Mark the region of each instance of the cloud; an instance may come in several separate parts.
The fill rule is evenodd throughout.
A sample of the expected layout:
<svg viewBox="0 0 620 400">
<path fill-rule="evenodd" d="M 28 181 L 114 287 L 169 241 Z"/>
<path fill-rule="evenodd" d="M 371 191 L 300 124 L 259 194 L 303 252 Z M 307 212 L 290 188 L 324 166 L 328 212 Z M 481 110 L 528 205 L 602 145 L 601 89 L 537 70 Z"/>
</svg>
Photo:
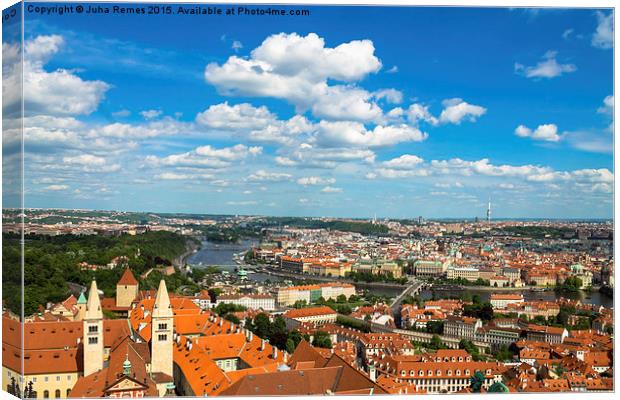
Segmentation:
<svg viewBox="0 0 620 400">
<path fill-rule="evenodd" d="M 398 66 L 395 65 L 393 66 L 384 72 L 391 74 L 396 73 L 400 70 L 399 69 Z"/>
<path fill-rule="evenodd" d="M 119 118 L 120 117 L 127 117 L 131 115 L 131 113 L 129 110 L 125 109 L 114 112 L 112 112 L 112 116 L 115 117 Z"/>
<path fill-rule="evenodd" d="M 211 106 L 206 110 L 198 114 L 195 120 L 200 124 L 211 128 L 231 130 L 244 129 L 260 129 L 274 123 L 277 119 L 276 115 L 270 112 L 266 106 L 255 107 L 248 103 L 243 103 L 231 106 L 227 102 Z"/>
<path fill-rule="evenodd" d="M 80 166 L 84 172 L 106 173 L 113 172 L 120 170 L 121 166 L 117 163 L 113 164 L 109 164 L 106 158 L 89 154 L 81 154 L 77 156 L 67 156 L 63 157 L 63 163 L 69 165 Z"/>
<path fill-rule="evenodd" d="M 613 47 L 613 11 L 606 15 L 602 11 L 597 11 L 596 15 L 598 23 L 596 30 L 593 35 L 591 43 L 595 47 L 602 49 L 609 49 Z"/>
<path fill-rule="evenodd" d="M 56 185 L 50 185 L 45 187 L 44 190 L 53 191 L 61 191 L 68 190 L 70 187 L 67 185 L 60 185 L 54 184 Z"/>
<path fill-rule="evenodd" d="M 580 169 L 569 171 L 559 171 L 547 166 L 527 164 L 523 165 L 493 164 L 487 159 L 469 161 L 458 158 L 443 160 L 433 160 L 429 162 L 414 163 L 408 168 L 404 167 L 400 169 L 380 167 L 365 174 L 366 179 L 409 179 L 414 178 L 416 182 L 430 182 L 437 188 L 494 187 L 505 190 L 514 190 L 535 185 L 543 185 L 545 190 L 552 186 L 557 190 L 566 190 L 572 194 L 576 192 L 585 193 L 605 193 L 612 188 L 614 180 L 614 173 L 605 168 L 595 169 Z M 436 182 L 443 177 L 459 178 L 455 184 Z M 462 180 L 466 180 L 466 184 L 462 184 Z"/>
<path fill-rule="evenodd" d="M 467 120 L 471 122 L 475 122 L 477 118 L 485 114 L 487 110 L 483 107 L 470 104 L 459 98 L 455 98 L 451 99 L 443 100 L 444 109 L 439 116 L 439 122 L 444 123 L 460 124 L 462 120 Z"/>
<path fill-rule="evenodd" d="M 428 106 L 423 105 L 415 103 L 410 105 L 406 113 L 407 118 L 410 123 L 416 126 L 420 121 L 424 121 L 429 123 L 432 125 L 437 125 L 440 121 L 430 113 Z"/>
<path fill-rule="evenodd" d="M 385 99 L 388 102 L 394 104 L 400 104 L 403 100 L 403 93 L 395 89 L 389 88 L 391 89 L 382 89 L 374 92 L 373 95 L 377 100 Z"/>
<path fill-rule="evenodd" d="M 404 154 L 399 157 L 386 161 L 383 164 L 385 167 L 395 169 L 410 169 L 415 167 L 423 162 L 423 159 L 419 157 L 414 155 Z"/>
<path fill-rule="evenodd" d="M 263 170 L 258 170 L 247 178 L 248 181 L 257 182 L 272 182 L 287 181 L 291 179 L 292 175 L 285 173 L 274 172 L 270 172 Z"/>
<path fill-rule="evenodd" d="M 381 62 L 374 54 L 374 46 L 371 40 L 357 40 L 341 44 L 333 48 L 325 47 L 324 39 L 313 33 L 303 36 L 293 33 L 282 33 L 268 36 L 260 46 L 252 50 L 249 58 L 230 57 L 224 64 L 210 63 L 205 67 L 205 80 L 216 87 L 221 94 L 260 97 L 271 97 L 285 100 L 296 106 L 298 113 L 309 109 L 318 117 L 342 119 L 373 120 L 380 117 L 382 111 L 372 100 L 372 94 L 352 84 L 381 69 Z M 346 84 L 330 86 L 328 80 L 342 82 Z"/>
<path fill-rule="evenodd" d="M 333 169 L 342 164 L 349 163 L 359 163 L 372 164 L 375 159 L 375 153 L 367 149 L 355 149 L 343 147 L 327 148 L 316 147 L 306 142 L 295 148 L 290 149 L 288 153 L 275 157 L 276 163 L 281 166 L 305 168 L 318 168 Z"/>
<path fill-rule="evenodd" d="M 344 189 L 340 188 L 328 186 L 327 186 L 320 190 L 321 193 L 333 194 L 336 193 L 342 193 Z"/>
<path fill-rule="evenodd" d="M 574 31 L 574 29 L 570 28 L 564 31 L 562 35 L 562 38 L 566 40 L 567 39 L 571 36 Z"/>
<path fill-rule="evenodd" d="M 236 52 L 243 48 L 243 44 L 240 41 L 236 40 L 232 42 L 231 48 Z"/>
<path fill-rule="evenodd" d="M 100 157 L 89 154 L 83 154 L 78 156 L 67 156 L 63 158 L 63 162 L 69 164 L 73 164 L 91 166 L 101 166 L 106 164 L 106 161 L 104 157 Z"/>
<path fill-rule="evenodd" d="M 244 206 L 254 205 L 256 205 L 259 203 L 256 201 L 229 201 L 225 204 L 229 205 Z"/>
<path fill-rule="evenodd" d="M 150 155 L 145 158 L 147 164 L 153 166 L 182 167 L 203 168 L 210 168 L 215 169 L 229 167 L 234 163 L 244 159 L 250 156 L 255 156 L 262 153 L 262 147 L 250 147 L 240 144 L 231 147 L 217 148 L 207 145 L 198 147 L 191 151 L 178 154 L 174 154 L 164 157 L 159 157 Z"/>
<path fill-rule="evenodd" d="M 603 102 L 603 106 L 597 109 L 597 112 L 601 114 L 612 115 L 613 117 L 614 105 L 614 97 L 613 95 L 609 95 L 604 98 Z"/>
<path fill-rule="evenodd" d="M 355 147 L 367 147 L 369 148 L 390 146 L 406 142 L 420 142 L 425 140 L 428 136 L 427 134 L 414 127 L 405 124 L 386 126 L 377 125 L 373 130 L 367 130 L 362 123 L 346 121 L 338 121 L 334 122 L 322 121 L 317 125 L 317 131 L 315 139 L 317 143 L 322 146 L 329 147 L 350 146 Z"/>
<path fill-rule="evenodd" d="M 148 120 L 153 119 L 159 117 L 162 113 L 162 111 L 160 110 L 154 110 L 153 109 L 149 110 L 141 111 L 140 114 L 143 118 Z"/>
<path fill-rule="evenodd" d="M 296 115 L 288 120 L 279 120 L 276 115 L 269 111 L 266 106 L 255 107 L 248 103 L 243 103 L 231 106 L 226 102 L 211 106 L 196 116 L 196 120 L 199 126 L 225 131 L 232 132 L 241 138 L 256 142 L 287 144 L 291 145 L 296 136 L 313 131 L 313 125 L 304 116 Z"/>
<path fill-rule="evenodd" d="M 26 42 L 25 47 L 23 70 L 23 83 L 25 107 L 30 114 L 65 115 L 86 115 L 91 113 L 97 108 L 110 86 L 106 83 L 101 81 L 88 81 L 84 80 L 71 71 L 64 69 L 57 69 L 53 71 L 46 71 L 43 66 L 64 46 L 64 38 L 58 35 L 42 35 Z M 19 100 L 19 77 L 21 70 L 8 71 L 5 81 L 6 101 L 8 105 Z"/>
<path fill-rule="evenodd" d="M 297 179 L 297 183 L 304 186 L 309 185 L 321 185 L 332 184 L 336 182 L 337 181 L 333 178 L 324 178 L 316 176 L 311 176 L 307 177 L 304 177 Z"/>
<path fill-rule="evenodd" d="M 556 142 L 560 141 L 561 137 L 557 133 L 558 130 L 556 124 L 544 124 L 540 125 L 533 131 L 529 128 L 523 125 L 519 125 L 515 130 L 515 134 L 520 137 L 529 137 L 535 140 L 548 141 L 552 142 Z"/>
<path fill-rule="evenodd" d="M 525 66 L 519 63 L 515 63 L 515 73 L 523 75 L 528 78 L 544 78 L 551 79 L 562 75 L 562 74 L 575 72 L 578 68 L 573 64 L 561 64 L 556 61 L 557 51 L 547 51 L 543 56 L 542 60 L 538 62 L 536 66 Z"/>
<path fill-rule="evenodd" d="M 156 179 L 165 180 L 210 180 L 214 179 L 214 175 L 210 174 L 192 173 L 183 173 L 165 172 L 155 176 Z"/>
</svg>

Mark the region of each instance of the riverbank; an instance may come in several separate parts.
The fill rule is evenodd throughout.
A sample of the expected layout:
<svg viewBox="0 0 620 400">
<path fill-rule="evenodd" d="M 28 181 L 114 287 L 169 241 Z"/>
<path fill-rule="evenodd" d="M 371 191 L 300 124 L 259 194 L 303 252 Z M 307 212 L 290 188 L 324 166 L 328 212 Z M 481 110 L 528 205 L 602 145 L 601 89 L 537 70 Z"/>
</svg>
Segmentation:
<svg viewBox="0 0 620 400">
<path fill-rule="evenodd" d="M 257 269 L 264 274 L 300 280 L 307 280 L 327 282 L 338 282 L 347 283 L 366 288 L 373 288 L 371 287 L 394 289 L 405 289 L 409 284 L 404 284 L 384 282 L 375 282 L 353 281 L 355 280 L 339 277 L 329 277 L 316 275 L 300 274 L 275 270 L 266 266 L 262 266 Z"/>
<path fill-rule="evenodd" d="M 194 241 L 195 240 L 188 239 L 186 243 L 186 251 L 182 254 L 176 257 L 172 262 L 173 266 L 183 272 L 185 271 L 185 265 L 187 264 L 187 260 L 194 254 L 200 250 L 201 246 Z"/>
</svg>

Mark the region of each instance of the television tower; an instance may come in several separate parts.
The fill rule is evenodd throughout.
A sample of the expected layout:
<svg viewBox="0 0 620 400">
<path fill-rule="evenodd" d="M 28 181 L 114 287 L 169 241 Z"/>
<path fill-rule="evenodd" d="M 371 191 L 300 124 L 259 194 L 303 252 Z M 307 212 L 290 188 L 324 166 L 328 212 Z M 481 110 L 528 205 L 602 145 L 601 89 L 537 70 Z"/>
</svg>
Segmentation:
<svg viewBox="0 0 620 400">
<path fill-rule="evenodd" d="M 491 219 L 491 201 L 489 197 L 489 200 L 486 214 L 487 218 L 487 223 L 489 223 L 490 225 Z"/>
</svg>

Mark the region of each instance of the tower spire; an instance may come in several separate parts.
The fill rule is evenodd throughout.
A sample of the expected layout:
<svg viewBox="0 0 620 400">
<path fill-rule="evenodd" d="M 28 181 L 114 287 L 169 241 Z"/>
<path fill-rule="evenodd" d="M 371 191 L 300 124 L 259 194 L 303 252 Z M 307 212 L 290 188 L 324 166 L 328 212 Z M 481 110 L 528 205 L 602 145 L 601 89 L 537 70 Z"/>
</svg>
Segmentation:
<svg viewBox="0 0 620 400">
<path fill-rule="evenodd" d="M 166 285 L 163 279 L 160 282 L 157 293 L 152 314 L 153 317 L 172 317 L 173 315 L 170 301 Z"/>
<path fill-rule="evenodd" d="M 103 317 L 97 286 L 95 279 L 93 279 L 90 286 L 86 308 L 85 319 L 102 319 Z"/>
</svg>

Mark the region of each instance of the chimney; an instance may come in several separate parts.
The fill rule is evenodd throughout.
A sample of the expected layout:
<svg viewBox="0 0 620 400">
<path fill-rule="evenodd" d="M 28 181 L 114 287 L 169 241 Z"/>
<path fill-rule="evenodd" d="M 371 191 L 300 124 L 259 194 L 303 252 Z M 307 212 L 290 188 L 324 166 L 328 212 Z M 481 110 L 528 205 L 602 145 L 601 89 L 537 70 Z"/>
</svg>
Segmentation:
<svg viewBox="0 0 620 400">
<path fill-rule="evenodd" d="M 266 340 L 265 339 L 261 339 L 261 345 L 260 350 L 262 351 L 266 350 L 265 349 Z"/>
<path fill-rule="evenodd" d="M 283 363 L 285 363 L 286 364 L 288 360 L 288 353 L 285 351 L 283 351 Z"/>
<path fill-rule="evenodd" d="M 230 332 L 232 333 L 234 329 L 234 324 L 231 320 L 230 325 Z"/>
<path fill-rule="evenodd" d="M 249 337 L 249 341 L 250 343 L 253 339 L 253 332 L 251 331 L 250 330 L 248 335 Z"/>
<path fill-rule="evenodd" d="M 224 318 L 220 317 L 219 322 L 219 326 L 222 327 L 223 325 L 223 319 Z"/>
<path fill-rule="evenodd" d="M 277 359 L 278 355 L 278 348 L 276 346 L 272 346 L 272 357 L 274 360 Z"/>
</svg>

